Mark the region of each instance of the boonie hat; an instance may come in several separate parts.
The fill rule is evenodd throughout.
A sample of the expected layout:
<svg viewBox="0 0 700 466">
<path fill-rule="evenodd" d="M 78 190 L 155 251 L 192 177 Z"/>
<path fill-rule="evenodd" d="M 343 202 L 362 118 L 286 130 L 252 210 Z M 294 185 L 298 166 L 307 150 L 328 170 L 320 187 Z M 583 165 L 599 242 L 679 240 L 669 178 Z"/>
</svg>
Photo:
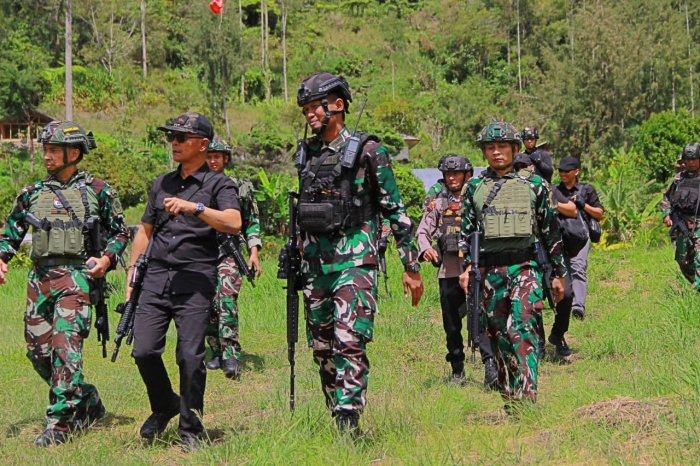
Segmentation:
<svg viewBox="0 0 700 466">
<path fill-rule="evenodd" d="M 573 157 L 564 157 L 559 164 L 558 170 L 564 171 L 568 171 L 576 169 L 580 169 L 580 162 L 577 158 Z"/>
<path fill-rule="evenodd" d="M 188 112 L 176 118 L 171 125 L 159 126 L 157 130 L 165 131 L 189 133 L 198 134 L 212 141 L 214 137 L 214 130 L 210 121 L 204 116 L 196 112 Z"/>
</svg>

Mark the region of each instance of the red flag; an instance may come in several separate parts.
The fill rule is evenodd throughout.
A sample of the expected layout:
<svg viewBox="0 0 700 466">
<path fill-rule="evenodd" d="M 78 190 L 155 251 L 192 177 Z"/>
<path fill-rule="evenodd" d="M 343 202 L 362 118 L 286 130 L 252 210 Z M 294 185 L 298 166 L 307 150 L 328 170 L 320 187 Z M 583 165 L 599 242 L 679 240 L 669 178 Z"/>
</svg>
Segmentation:
<svg viewBox="0 0 700 466">
<path fill-rule="evenodd" d="M 209 5 L 211 12 L 217 15 L 221 13 L 223 8 L 223 0 L 212 0 Z"/>
</svg>

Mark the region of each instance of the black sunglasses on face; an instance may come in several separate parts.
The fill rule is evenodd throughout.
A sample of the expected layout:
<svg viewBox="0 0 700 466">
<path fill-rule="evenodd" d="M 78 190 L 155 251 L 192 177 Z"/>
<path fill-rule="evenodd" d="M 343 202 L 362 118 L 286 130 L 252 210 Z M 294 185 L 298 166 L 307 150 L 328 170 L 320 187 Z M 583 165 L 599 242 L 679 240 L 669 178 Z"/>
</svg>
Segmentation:
<svg viewBox="0 0 700 466">
<path fill-rule="evenodd" d="M 561 173 L 571 173 L 569 172 L 573 171 L 573 169 L 571 170 L 566 170 L 558 169 L 558 172 Z"/>
<path fill-rule="evenodd" d="M 166 134 L 166 139 L 167 137 L 168 142 L 172 143 L 175 139 L 176 140 L 180 143 L 184 143 L 187 139 L 201 139 L 201 137 L 194 137 L 188 138 L 187 135 L 189 133 L 175 132 L 171 132 Z"/>
</svg>

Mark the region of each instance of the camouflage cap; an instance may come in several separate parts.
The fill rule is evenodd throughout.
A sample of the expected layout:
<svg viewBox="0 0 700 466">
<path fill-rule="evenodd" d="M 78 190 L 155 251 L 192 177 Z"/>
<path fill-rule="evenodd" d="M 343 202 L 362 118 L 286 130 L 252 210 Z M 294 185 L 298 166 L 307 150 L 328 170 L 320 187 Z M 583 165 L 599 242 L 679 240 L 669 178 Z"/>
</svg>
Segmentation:
<svg viewBox="0 0 700 466">
<path fill-rule="evenodd" d="M 517 144 L 518 148 L 520 147 L 522 141 L 520 133 L 517 130 L 510 122 L 492 122 L 483 128 L 477 138 L 477 143 L 483 148 L 485 143 L 492 142 L 511 142 Z"/>
<path fill-rule="evenodd" d="M 37 141 L 42 144 L 56 144 L 76 147 L 80 149 L 82 154 L 89 153 L 90 150 L 97 147 L 92 131 L 86 133 L 80 125 L 72 121 L 67 121 L 63 122 L 58 120 L 54 120 L 45 126 L 42 130 Z"/>
<path fill-rule="evenodd" d="M 214 130 L 210 121 L 204 116 L 196 112 L 188 112 L 176 118 L 171 125 L 159 126 L 158 130 L 170 132 L 180 132 L 198 134 L 212 141 L 214 137 Z"/>
<path fill-rule="evenodd" d="M 700 143 L 695 142 L 691 142 L 685 146 L 682 152 L 682 156 L 681 158 L 685 160 L 690 159 L 695 159 L 700 158 Z"/>
</svg>

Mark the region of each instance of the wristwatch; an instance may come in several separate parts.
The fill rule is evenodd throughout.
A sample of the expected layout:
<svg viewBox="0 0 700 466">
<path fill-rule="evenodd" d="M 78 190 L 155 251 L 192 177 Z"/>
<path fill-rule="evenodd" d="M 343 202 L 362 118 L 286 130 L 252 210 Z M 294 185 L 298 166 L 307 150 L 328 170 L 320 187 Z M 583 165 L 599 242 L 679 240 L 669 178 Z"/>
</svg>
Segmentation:
<svg viewBox="0 0 700 466">
<path fill-rule="evenodd" d="M 205 208 L 204 204 L 200 203 L 198 203 L 196 204 L 196 208 L 194 214 L 194 215 L 198 217 L 203 211 L 204 213 Z"/>
<path fill-rule="evenodd" d="M 421 267 L 419 263 L 416 260 L 415 262 L 408 264 L 403 267 L 406 272 L 415 273 L 419 272 Z"/>
</svg>

